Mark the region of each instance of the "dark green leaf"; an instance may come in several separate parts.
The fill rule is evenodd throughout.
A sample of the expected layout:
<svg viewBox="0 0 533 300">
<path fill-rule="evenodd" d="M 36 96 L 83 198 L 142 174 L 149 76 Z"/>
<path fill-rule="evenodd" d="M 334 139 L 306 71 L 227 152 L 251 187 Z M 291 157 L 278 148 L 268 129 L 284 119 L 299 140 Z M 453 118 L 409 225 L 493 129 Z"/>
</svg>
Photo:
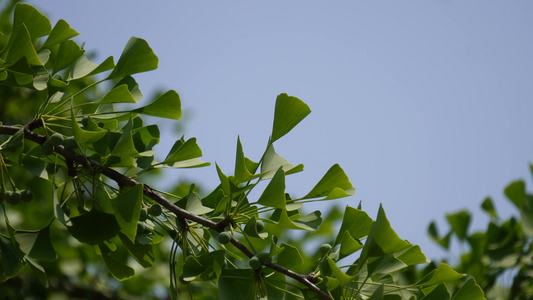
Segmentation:
<svg viewBox="0 0 533 300">
<path fill-rule="evenodd" d="M 152 244 L 142 244 L 136 241 L 132 242 L 123 234 L 119 232 L 119 236 L 123 244 L 128 251 L 139 264 L 145 268 L 152 267 L 155 257 L 153 252 L 153 248 Z"/>
<path fill-rule="evenodd" d="M 255 170 L 249 170 L 247 166 L 250 163 L 247 163 L 247 159 L 244 155 L 243 148 L 239 138 L 238 137 L 236 156 L 236 162 L 235 166 L 234 179 L 236 183 L 240 183 L 247 182 L 261 175 L 254 175 Z"/>
<path fill-rule="evenodd" d="M 45 287 L 48 288 L 48 283 L 45 271 L 43 267 L 30 257 L 25 258 L 33 272 L 36 276 L 41 284 Z"/>
<path fill-rule="evenodd" d="M 32 40 L 48 35 L 51 32 L 52 28 L 51 24 L 47 17 L 45 16 L 33 7 L 27 4 L 17 3 L 15 8 L 13 24 L 13 28 L 18 29 L 23 23 L 27 28 Z"/>
<path fill-rule="evenodd" d="M 524 203 L 526 199 L 526 194 L 525 185 L 524 181 L 520 180 L 513 182 L 507 186 L 504 190 L 505 195 L 507 196 L 518 209 L 522 209 L 521 208 Z"/>
<path fill-rule="evenodd" d="M 98 244 L 115 236 L 119 232 L 120 228 L 114 216 L 114 215 L 101 212 L 93 208 L 92 212 L 76 217 L 70 219 L 71 225 L 67 227 L 70 234 L 81 242 L 93 245 Z"/>
<path fill-rule="evenodd" d="M 13 64 L 18 61 L 24 57 L 29 65 L 42 65 L 40 60 L 34 47 L 28 30 L 23 23 L 15 36 L 9 49 L 5 60 L 7 64 Z"/>
<path fill-rule="evenodd" d="M 143 184 L 138 184 L 124 192 L 119 194 L 116 198 L 111 198 L 110 201 L 113 208 L 114 214 L 122 233 L 131 241 L 134 242 L 137 231 L 137 223 L 139 220 L 143 194 Z"/>
<path fill-rule="evenodd" d="M 282 243 L 280 247 L 284 249 L 283 250 L 280 254 L 278 254 L 277 260 L 277 264 L 278 264 L 285 267 L 289 269 L 292 269 L 300 267 L 303 265 L 303 257 L 302 257 L 298 248 L 292 245 L 284 243 Z"/>
<path fill-rule="evenodd" d="M 136 103 L 136 102 L 129 90 L 127 85 L 124 84 L 116 87 L 111 90 L 105 94 L 102 98 L 97 101 L 99 104 L 116 103 Z"/>
<path fill-rule="evenodd" d="M 272 131 L 271 142 L 274 142 L 286 134 L 308 115 L 311 111 L 308 106 L 304 102 L 299 99 L 295 97 L 289 96 L 283 92 L 277 97 L 276 101 L 274 117 L 273 127 Z"/>
<path fill-rule="evenodd" d="M 0 283 L 5 281 L 17 275 L 20 270 L 24 267 L 24 264 L 17 254 L 17 250 L 13 244 L 10 238 L 9 238 L 1 234 L 0 235 Z"/>
<path fill-rule="evenodd" d="M 72 65 L 80 56 L 84 54 L 85 50 L 83 50 L 79 47 L 77 43 L 71 40 L 64 41 L 59 46 L 54 65 L 54 74 L 61 70 Z"/>
<path fill-rule="evenodd" d="M 450 298 L 450 294 L 446 287 L 447 286 L 443 283 L 441 284 L 440 284 L 435 288 L 431 290 L 431 292 L 421 299 L 430 300 L 449 300 Z"/>
<path fill-rule="evenodd" d="M 196 142 L 196 138 L 192 138 L 186 141 L 182 138 L 176 141 L 163 162 L 165 164 L 173 164 L 173 163 L 185 161 L 202 156 L 202 152 L 200 148 Z"/>
<path fill-rule="evenodd" d="M 481 207 L 485 212 L 486 212 L 492 217 L 497 217 L 497 215 L 495 207 L 491 198 L 489 197 L 488 197 L 482 202 Z"/>
<path fill-rule="evenodd" d="M 133 36 L 128 42 L 123 51 L 114 69 L 111 73 L 108 78 L 119 78 L 138 73 L 145 72 L 157 69 L 158 65 L 158 58 L 145 40 Z"/>
<path fill-rule="evenodd" d="M 76 141 L 80 144 L 85 143 L 92 143 L 97 141 L 106 135 L 107 131 L 99 127 L 93 122 L 91 120 L 89 116 L 89 125 L 88 130 L 81 129 L 81 128 L 76 120 L 73 110 L 71 110 L 71 124 L 73 129 L 73 133 Z"/>
<path fill-rule="evenodd" d="M 322 222 L 320 211 L 316 211 L 308 215 L 302 217 L 298 214 L 294 214 L 289 217 L 286 210 L 276 209 L 272 215 L 271 220 L 277 224 L 279 224 L 280 228 L 308 230 L 315 231 Z"/>
<path fill-rule="evenodd" d="M 218 281 L 219 295 L 221 300 L 249 300 L 250 296 L 249 292 L 253 283 L 254 273 L 253 269 L 224 269 L 220 276 Z"/>
<path fill-rule="evenodd" d="M 257 224 L 256 226 L 257 220 L 255 216 L 252 216 L 252 217 L 246 224 L 244 231 L 245 232 L 247 236 L 252 237 L 264 239 L 265 238 L 269 235 L 268 234 L 267 232 L 263 232 L 259 233 L 257 230 Z"/>
<path fill-rule="evenodd" d="M 184 263 L 183 270 L 183 276 L 186 281 L 191 281 L 196 280 L 203 281 L 217 279 L 221 274 L 224 263 L 225 257 L 224 259 L 225 250 L 215 250 L 215 251 L 205 254 L 197 256 L 188 256 Z"/>
<path fill-rule="evenodd" d="M 16 240 L 19 245 L 20 249 L 27 255 L 32 258 L 42 260 L 49 261 L 53 261 L 57 259 L 56 253 L 51 243 L 50 238 L 50 229 L 49 225 L 38 231 L 29 231 L 17 230 L 14 235 Z"/>
<path fill-rule="evenodd" d="M 476 282 L 474 278 L 469 278 L 463 285 L 459 290 L 453 297 L 452 300 L 485 300 L 484 292 L 481 288 Z"/>
<path fill-rule="evenodd" d="M 395 256 L 390 254 L 381 257 L 375 260 L 367 265 L 368 274 L 369 276 L 385 274 L 389 274 L 407 267 L 402 261 L 394 257 Z"/>
<path fill-rule="evenodd" d="M 452 230 L 457 236 L 460 240 L 465 240 L 467 236 L 468 228 L 470 223 L 471 217 L 468 211 L 464 210 L 453 214 L 447 214 L 446 217 L 450 225 Z"/>
<path fill-rule="evenodd" d="M 102 249 L 102 246 L 100 246 L 102 254 L 103 259 L 108 269 L 113 276 L 117 279 L 121 281 L 127 280 L 135 275 L 135 271 L 130 267 L 118 261 Z"/>
</svg>

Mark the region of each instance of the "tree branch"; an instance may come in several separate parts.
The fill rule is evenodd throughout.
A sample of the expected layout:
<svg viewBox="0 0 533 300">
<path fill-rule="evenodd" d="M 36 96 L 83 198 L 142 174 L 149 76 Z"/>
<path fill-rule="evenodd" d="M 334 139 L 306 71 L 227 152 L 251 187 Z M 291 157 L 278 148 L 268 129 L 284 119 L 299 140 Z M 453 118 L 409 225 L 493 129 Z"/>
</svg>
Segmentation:
<svg viewBox="0 0 533 300">
<path fill-rule="evenodd" d="M 62 156 L 67 160 L 75 162 L 84 167 L 98 170 L 107 177 L 114 181 L 120 186 L 134 186 L 141 183 L 122 174 L 111 168 L 103 166 L 95 160 L 75 152 L 60 145 L 54 147 L 54 151 Z M 219 224 L 210 220 L 191 213 L 177 206 L 156 192 L 147 184 L 143 184 L 143 194 L 166 208 L 178 217 L 193 221 L 201 225 L 219 232 L 225 231 Z M 303 284 L 316 294 L 322 299 L 331 299 L 330 296 L 319 288 L 309 279 L 314 276 L 300 274 L 287 269 L 277 264 L 270 263 L 264 265 L 267 267 L 294 279 Z M 35 119 L 22 128 L 24 128 L 24 138 L 42 145 L 46 141 L 46 137 L 42 135 L 32 132 L 43 124 L 39 119 Z M 232 236 L 231 243 L 243 253 L 250 258 L 254 256 L 254 253 L 238 240 Z M 0 134 L 13 135 L 20 130 L 20 127 L 0 125 Z"/>
</svg>

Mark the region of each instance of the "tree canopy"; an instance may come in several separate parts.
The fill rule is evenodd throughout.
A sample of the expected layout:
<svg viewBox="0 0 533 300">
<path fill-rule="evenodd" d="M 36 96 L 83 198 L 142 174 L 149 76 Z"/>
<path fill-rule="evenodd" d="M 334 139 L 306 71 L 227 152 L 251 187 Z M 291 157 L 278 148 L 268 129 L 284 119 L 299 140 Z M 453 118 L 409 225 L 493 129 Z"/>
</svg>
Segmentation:
<svg viewBox="0 0 533 300">
<path fill-rule="evenodd" d="M 166 91 L 146 101 L 133 75 L 157 69 L 159 59 L 146 41 L 137 37 L 131 38 L 118 58 L 109 57 L 96 64 L 84 47 L 72 39 L 79 34 L 63 19 L 52 26 L 48 18 L 32 6 L 14 1 L 1 14 L 0 62 L 0 190 L 3 221 L 0 226 L 0 290 L 5 298 L 62 296 L 70 298 L 114 298 L 275 299 L 484 299 L 484 294 L 477 282 L 483 279 L 479 274 L 468 276 L 460 272 L 474 272 L 466 267 L 455 270 L 446 263 L 431 264 L 419 247 L 400 238 L 391 226 L 382 206 L 374 220 L 359 206 L 307 212 L 308 202 L 329 201 L 353 195 L 355 190 L 341 166 L 334 164 L 304 197 L 293 197 L 286 192 L 286 177 L 303 171 L 303 165 L 292 164 L 275 151 L 274 146 L 311 112 L 307 104 L 296 97 L 281 93 L 275 98 L 272 130 L 263 154 L 254 160 L 246 156 L 242 142 L 237 138 L 234 172 L 230 174 L 214 165 L 221 183 L 202 197 L 195 183 L 182 183 L 168 191 L 157 190 L 146 183 L 163 169 L 182 169 L 204 167 L 210 164 L 201 160 L 202 152 L 195 137 L 177 139 L 168 153 L 162 155 L 157 152 L 160 135 L 158 124 L 147 124 L 144 116 L 176 120 L 181 118 L 181 99 L 175 90 Z M 469 239 L 464 232 L 465 215 L 450 215 L 448 219 L 458 239 Z M 531 198 L 513 190 L 512 194 L 527 216 L 531 208 Z M 416 274 L 408 273 L 420 264 L 427 264 L 426 268 Z M 433 226 L 432 237 L 441 240 Z M 530 242 L 530 223 L 525 223 Z"/>
</svg>

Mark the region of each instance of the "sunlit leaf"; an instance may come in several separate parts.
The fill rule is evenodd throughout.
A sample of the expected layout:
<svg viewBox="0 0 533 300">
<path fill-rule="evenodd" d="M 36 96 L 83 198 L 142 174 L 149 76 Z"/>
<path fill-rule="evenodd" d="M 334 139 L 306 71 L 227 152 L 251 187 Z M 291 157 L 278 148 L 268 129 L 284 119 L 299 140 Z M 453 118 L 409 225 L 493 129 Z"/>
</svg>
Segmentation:
<svg viewBox="0 0 533 300">
<path fill-rule="evenodd" d="M 42 48 L 46 48 L 63 42 L 69 39 L 78 35 L 79 33 L 70 27 L 68 23 L 64 19 L 60 19 L 53 28 L 51 32 L 42 47 Z"/>
<path fill-rule="evenodd" d="M 162 118 L 166 118 L 175 120 L 179 120 L 182 114 L 181 107 L 181 102 L 178 93 L 173 90 L 170 90 L 160 96 L 153 102 L 143 107 L 132 110 L 132 112 L 153 116 Z"/>
<path fill-rule="evenodd" d="M 293 215 L 292 214 L 290 218 L 286 210 L 276 209 L 270 218 L 274 222 L 280 226 L 280 228 L 308 230 L 315 231 L 322 222 L 320 211 L 315 211 L 312 213 L 302 217 L 298 214 Z"/>
<path fill-rule="evenodd" d="M 398 259 L 408 266 L 413 265 L 428 263 L 430 262 L 422 252 L 420 246 L 416 245 L 412 245 L 412 246 L 403 251 L 399 254 L 396 254 L 396 258 Z"/>
<path fill-rule="evenodd" d="M 299 99 L 295 97 L 289 96 L 283 93 L 277 97 L 275 107 L 274 119 L 272 132 L 271 141 L 274 142 L 286 134 L 308 115 L 311 111 L 308 106 L 304 102 Z"/>
<path fill-rule="evenodd" d="M 302 257 L 298 248 L 292 245 L 284 243 L 282 243 L 280 247 L 284 249 L 283 250 L 280 254 L 278 254 L 277 260 L 277 264 L 278 264 L 287 268 L 290 269 L 301 267 L 303 263 L 303 257 Z"/>
<path fill-rule="evenodd" d="M 285 184 L 285 175 L 281 167 L 275 174 L 259 198 L 257 202 L 264 206 L 282 209 L 286 209 Z"/>
<path fill-rule="evenodd" d="M 344 197 L 349 196 L 355 194 L 355 191 L 343 169 L 337 164 L 336 164 L 331 167 L 323 177 L 308 194 L 301 199 L 308 199 L 313 198 L 326 197 L 326 199 L 332 199 Z"/>
<path fill-rule="evenodd" d="M 432 271 L 428 274 L 421 280 L 416 284 L 426 287 L 442 283 L 451 281 L 456 280 L 465 276 L 465 275 L 458 273 L 454 270 L 447 264 L 441 263 L 436 269 Z"/>
<path fill-rule="evenodd" d="M 261 173 L 264 173 L 261 177 L 262 180 L 272 178 L 279 168 L 282 168 L 286 175 L 287 175 L 303 171 L 303 165 L 301 164 L 295 167 L 294 165 L 290 164 L 287 160 L 276 153 L 272 144 L 265 153 L 261 167 Z"/>
<path fill-rule="evenodd" d="M 81 129 L 81 128 L 75 118 L 73 110 L 71 110 L 71 124 L 73 129 L 73 133 L 76 141 L 80 144 L 85 143 L 91 143 L 96 141 L 100 139 L 106 135 L 107 131 L 99 127 L 91 121 L 90 116 L 88 122 L 89 125 L 88 130 Z"/>
<path fill-rule="evenodd" d="M 94 75 L 111 69 L 114 67 L 113 57 L 109 57 L 100 64 L 93 63 L 87 58 L 85 54 L 82 54 L 74 64 L 71 70 L 69 75 L 68 80 L 74 80 L 82 78 L 86 76 Z"/>
<path fill-rule="evenodd" d="M 111 73 L 108 78 L 119 78 L 130 75 L 157 69 L 158 65 L 158 58 L 145 40 L 133 36 L 128 42 L 123 51 L 114 69 Z"/>
<path fill-rule="evenodd" d="M 247 182 L 261 175 L 254 175 L 255 170 L 249 170 L 248 166 L 250 161 L 244 156 L 243 148 L 239 137 L 237 143 L 236 157 L 236 161 L 234 175 L 234 179 L 236 183 L 240 183 Z"/>
<path fill-rule="evenodd" d="M 265 238 L 269 235 L 268 234 L 267 232 L 263 232 L 259 233 L 257 230 L 257 220 L 255 216 L 252 216 L 248 222 L 246 224 L 244 231 L 245 232 L 247 236 L 252 237 L 264 239 Z"/>
<path fill-rule="evenodd" d="M 394 257 L 395 256 L 390 254 L 378 258 L 367 265 L 368 275 L 372 276 L 382 274 L 388 274 L 402 269 L 408 266 L 402 262 L 402 261 Z"/>
<path fill-rule="evenodd" d="M 355 277 L 349 276 L 342 271 L 331 258 L 327 257 L 327 261 L 332 272 L 332 275 L 341 283 L 339 284 L 345 285 L 349 284 L 351 281 L 355 279 Z"/>
<path fill-rule="evenodd" d="M 13 28 L 18 29 L 23 23 L 31 36 L 31 40 L 48 35 L 51 32 L 52 28 L 51 24 L 47 17 L 45 16 L 35 8 L 30 5 L 21 3 L 17 3 L 14 13 Z"/>
<path fill-rule="evenodd" d="M 34 47 L 28 30 L 23 23 L 15 36 L 9 49 L 5 60 L 6 64 L 12 64 L 18 61 L 24 57 L 29 65 L 41 65 L 41 62 Z"/>
<path fill-rule="evenodd" d="M 349 231 L 344 231 L 342 238 L 340 241 L 341 246 L 340 247 L 340 253 L 342 257 L 344 257 L 349 255 L 363 248 L 363 244 L 359 241 L 353 238 L 350 233 Z"/>
<path fill-rule="evenodd" d="M 343 220 L 334 244 L 336 245 L 339 244 L 344 237 L 344 232 L 349 232 L 351 238 L 355 239 L 359 239 L 368 235 L 372 226 L 373 222 L 366 212 L 347 206 L 344 215 Z"/>
</svg>

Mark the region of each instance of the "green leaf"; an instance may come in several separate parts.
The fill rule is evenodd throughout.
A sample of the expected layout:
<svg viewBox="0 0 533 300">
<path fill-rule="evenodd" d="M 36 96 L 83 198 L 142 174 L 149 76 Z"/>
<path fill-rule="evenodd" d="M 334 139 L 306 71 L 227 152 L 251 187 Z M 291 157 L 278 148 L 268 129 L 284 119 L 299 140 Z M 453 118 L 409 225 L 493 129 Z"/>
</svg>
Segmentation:
<svg viewBox="0 0 533 300">
<path fill-rule="evenodd" d="M 203 155 L 201 150 L 199 146 L 198 146 L 196 142 L 196 138 L 192 138 L 186 141 L 182 138 L 176 141 L 163 162 L 163 164 L 172 164 L 178 162 L 186 161 L 195 158 L 200 157 Z"/>
<path fill-rule="evenodd" d="M 119 237 L 125 247 L 128 251 L 139 264 L 145 268 L 152 267 L 155 257 L 153 252 L 153 248 L 152 244 L 142 244 L 136 241 L 132 242 L 125 234 L 119 233 Z"/>
<path fill-rule="evenodd" d="M 114 163 L 113 166 L 117 166 L 134 167 L 135 165 L 134 157 L 139 157 L 140 155 L 137 151 L 134 144 L 131 132 L 132 126 L 132 120 L 131 118 L 122 129 L 122 133 L 119 139 L 115 145 L 110 155 L 116 157 L 120 158 L 120 163 Z"/>
<path fill-rule="evenodd" d="M 349 180 L 343 169 L 337 164 L 336 164 L 331 167 L 323 177 L 307 195 L 302 198 L 303 199 L 317 198 L 322 197 L 327 197 L 324 199 L 334 199 L 349 196 L 355 194 L 355 190 L 349 181 Z"/>
<path fill-rule="evenodd" d="M 50 224 L 42 229 L 37 231 L 29 231 L 19 230 L 15 231 L 14 235 L 15 239 L 19 245 L 20 249 L 27 255 L 32 258 L 42 260 L 49 261 L 53 261 L 57 259 L 56 253 L 51 243 L 50 238 Z"/>
<path fill-rule="evenodd" d="M 249 300 L 250 296 L 249 292 L 253 283 L 254 273 L 253 269 L 224 269 L 220 276 L 218 281 L 219 295 L 221 300 Z"/>
<path fill-rule="evenodd" d="M 175 120 L 179 120 L 182 114 L 181 107 L 181 102 L 178 93 L 173 90 L 169 90 L 160 96 L 153 102 L 143 107 L 132 110 L 132 112 L 153 116 L 162 118 L 166 118 Z"/>
<path fill-rule="evenodd" d="M 278 254 L 277 260 L 277 264 L 289 269 L 298 268 L 302 266 L 303 264 L 303 257 L 302 257 L 298 248 L 292 245 L 284 243 L 282 243 L 280 248 L 284 248 L 282 252 Z"/>
<path fill-rule="evenodd" d="M 71 108 L 71 124 L 73 129 L 73 133 L 76 141 L 80 144 L 85 143 L 93 143 L 97 141 L 106 135 L 107 131 L 101 128 L 91 120 L 89 116 L 88 125 L 88 130 L 81 129 L 81 128 L 76 120 L 73 110 Z"/>
<path fill-rule="evenodd" d="M 447 286 L 444 283 L 440 284 L 424 297 L 421 299 L 432 300 L 449 300 L 450 298 L 450 294 L 446 287 Z"/>
<path fill-rule="evenodd" d="M 143 97 L 143 95 L 139 88 L 138 84 L 133 77 L 129 76 L 127 76 L 123 78 L 113 87 L 115 88 L 124 85 L 126 85 L 133 98 L 135 103 L 139 102 Z"/>
<path fill-rule="evenodd" d="M 120 227 L 121 231 L 130 241 L 134 242 L 137 231 L 137 223 L 139 220 L 143 194 L 143 184 L 138 184 L 124 192 L 119 194 L 117 197 L 110 199 L 111 204 L 113 208 L 114 214 L 117 222 Z"/>
<path fill-rule="evenodd" d="M 361 261 L 365 261 L 369 257 L 378 257 L 389 254 L 392 254 L 405 249 L 412 245 L 408 242 L 399 238 L 390 225 L 389 221 L 387 219 L 382 205 L 380 205 L 377 218 L 372 227 L 368 236 L 361 254 Z"/>
<path fill-rule="evenodd" d="M 118 261 L 112 257 L 104 250 L 104 248 L 103 250 L 101 244 L 100 247 L 103 259 L 108 269 L 113 276 L 120 281 L 123 281 L 128 279 L 134 276 L 135 275 L 135 271 L 130 267 Z"/>
<path fill-rule="evenodd" d="M 114 69 L 109 76 L 109 79 L 122 77 L 138 73 L 145 72 L 157 69 L 158 65 L 158 58 L 145 40 L 133 36 L 128 42 L 123 51 Z"/>
<path fill-rule="evenodd" d="M 20 128 L 15 134 L 9 137 L 7 141 L 0 145 L 0 152 L 4 155 L 10 160 L 14 162 L 19 162 L 22 153 L 24 148 L 24 129 Z"/>
<path fill-rule="evenodd" d="M 349 206 L 347 206 L 344 215 L 343 220 L 336 239 L 334 245 L 338 245 L 344 237 L 344 235 L 347 231 L 352 239 L 359 239 L 368 235 L 372 226 L 373 222 L 366 212 Z"/>
<path fill-rule="evenodd" d="M 19 28 L 23 23 L 28 31 L 30 35 L 32 40 L 48 35 L 51 32 L 52 28 L 51 24 L 47 17 L 42 14 L 35 8 L 27 4 L 17 3 L 14 13 L 13 28 Z"/>
<path fill-rule="evenodd" d="M 203 205 L 199 195 L 195 192 L 194 191 L 190 191 L 190 193 L 185 197 L 184 197 L 177 202 L 176 205 L 196 215 L 203 215 L 213 211 L 213 208 L 207 207 Z"/>
<path fill-rule="evenodd" d="M 245 226 L 244 231 L 248 237 L 253 237 L 263 239 L 269 236 L 267 232 L 263 232 L 259 233 L 256 226 L 257 220 L 255 216 L 252 216 L 248 221 Z"/>
<path fill-rule="evenodd" d="M 521 223 L 521 225 L 525 235 L 529 236 L 533 236 L 533 196 L 529 195 L 527 195 L 526 199 L 520 211 Z"/>
<path fill-rule="evenodd" d="M 43 267 L 30 257 L 26 257 L 25 259 L 28 263 L 33 272 L 36 276 L 41 284 L 45 287 L 48 288 L 48 283 L 45 271 Z"/>
<path fill-rule="evenodd" d="M 123 84 L 114 88 L 105 94 L 102 98 L 97 101 L 97 103 L 101 104 L 116 103 L 136 103 L 136 102 L 129 90 L 127 85 Z"/>
<path fill-rule="evenodd" d="M 402 261 L 396 258 L 392 254 L 380 257 L 367 265 L 368 274 L 369 276 L 385 274 L 389 274 L 407 267 Z"/>
<path fill-rule="evenodd" d="M 467 236 L 467 233 L 471 218 L 470 214 L 468 211 L 464 210 L 453 214 L 447 214 L 446 217 L 450 225 L 452 230 L 457 236 L 460 240 L 465 240 Z"/>
<path fill-rule="evenodd" d="M 78 35 L 79 33 L 70 27 L 68 23 L 64 19 L 60 19 L 53 28 L 51 32 L 45 42 L 42 46 L 42 48 L 49 48 L 49 47 L 63 42 L 69 39 Z"/>
<path fill-rule="evenodd" d="M 422 252 L 420 247 L 417 245 L 412 245 L 412 246 L 408 248 L 401 253 L 396 255 L 396 258 L 403 262 L 405 264 L 409 266 L 414 265 L 428 263 L 430 262 Z"/>
<path fill-rule="evenodd" d="M 84 54 L 85 50 L 81 49 L 77 43 L 71 40 L 64 41 L 59 46 L 54 64 L 54 74 L 61 70 L 72 65 L 80 56 Z"/>
<path fill-rule="evenodd" d="M 526 199 L 526 192 L 525 185 L 524 181 L 520 180 L 513 182 L 507 186 L 504 190 L 504 194 L 508 197 L 508 199 L 512 201 L 518 209 L 522 209 L 521 208 L 524 203 Z"/>
<path fill-rule="evenodd" d="M 293 229 L 306 230 L 315 231 L 322 222 L 320 211 L 316 211 L 303 217 L 298 214 L 294 214 L 289 217 L 286 210 L 276 209 L 270 218 L 273 222 L 277 224 L 282 228 Z"/>
<path fill-rule="evenodd" d="M 237 143 L 236 158 L 236 162 L 235 166 L 234 177 L 235 183 L 241 183 L 249 181 L 260 176 L 261 175 L 254 175 L 255 171 L 255 167 L 252 171 L 247 168 L 251 161 L 247 159 L 244 155 L 243 148 L 239 137 Z M 256 164 L 252 162 L 251 165 L 256 166 Z"/>
<path fill-rule="evenodd" d="M 327 257 L 326 259 L 334 277 L 342 284 L 340 285 L 346 285 L 350 283 L 351 281 L 355 279 L 355 277 L 350 276 L 344 273 L 336 264 L 331 258 Z"/>
<path fill-rule="evenodd" d="M 119 232 L 120 228 L 114 215 L 101 212 L 95 209 L 86 214 L 76 217 L 70 219 L 71 225 L 67 227 L 71 235 L 81 242 L 93 245 L 98 244 L 114 237 Z"/>
<path fill-rule="evenodd" d="M 275 107 L 274 119 L 272 133 L 271 138 L 271 142 L 274 142 L 286 134 L 308 115 L 311 111 L 306 103 L 295 97 L 289 96 L 283 92 L 277 97 Z"/>
<path fill-rule="evenodd" d="M 200 281 L 213 280 L 218 278 L 221 274 L 224 263 L 225 257 L 224 259 L 225 250 L 215 250 L 215 251 L 205 254 L 197 256 L 188 256 L 185 261 L 183 268 L 183 276 L 186 281 L 191 281 L 195 280 Z"/>
<path fill-rule="evenodd" d="M 361 244 L 361 242 L 357 240 L 352 237 L 349 231 L 344 231 L 343 237 L 342 238 L 340 242 L 341 246 L 340 247 L 340 251 L 341 257 L 344 257 L 349 255 L 363 248 L 363 244 Z"/>
<path fill-rule="evenodd" d="M 0 283 L 5 281 L 17 275 L 20 270 L 24 267 L 24 264 L 17 254 L 17 250 L 11 239 L 1 234 L 0 235 Z"/>
<path fill-rule="evenodd" d="M 261 173 L 263 173 L 261 180 L 272 178 L 278 169 L 282 168 L 286 175 L 287 175 L 303 171 L 303 165 L 301 164 L 295 167 L 294 165 L 290 164 L 287 160 L 276 153 L 272 144 L 270 146 L 265 153 L 261 167 Z"/>
<path fill-rule="evenodd" d="M 429 226 L 428 227 L 428 233 L 433 240 L 445 249 L 449 249 L 449 243 L 452 231 L 451 231 L 446 235 L 442 238 L 440 238 L 438 233 L 437 226 L 435 222 L 431 222 Z"/>
<path fill-rule="evenodd" d="M 488 197 L 482 202 L 481 207 L 482 209 L 492 217 L 496 218 L 497 217 L 497 213 L 495 207 L 491 198 L 489 197 Z"/>
<path fill-rule="evenodd" d="M 285 175 L 283 169 L 280 167 L 261 195 L 257 202 L 262 205 L 267 207 L 271 207 L 284 210 L 286 209 L 285 184 Z"/>
<path fill-rule="evenodd" d="M 383 298 L 384 286 L 382 285 L 380 285 L 372 295 L 369 299 L 370 300 L 382 300 Z"/>
<path fill-rule="evenodd" d="M 85 54 L 82 54 L 77 60 L 74 64 L 68 76 L 68 80 L 74 80 L 82 78 L 88 76 L 97 74 L 108 70 L 114 67 L 113 57 L 109 57 L 100 64 L 93 63 L 87 58 Z"/>
<path fill-rule="evenodd" d="M 10 65 L 15 63 L 21 59 L 21 58 L 25 58 L 27 63 L 30 65 L 42 65 L 40 60 L 35 49 L 31 40 L 30 34 L 28 30 L 23 23 L 15 36 L 6 56 L 5 62 Z"/>
<path fill-rule="evenodd" d="M 442 283 L 453 281 L 461 278 L 465 276 L 465 275 L 458 273 L 454 270 L 447 264 L 441 263 L 437 268 L 429 273 L 421 280 L 416 284 L 424 287 L 428 287 Z"/>
<path fill-rule="evenodd" d="M 476 282 L 474 278 L 469 278 L 463 285 L 459 290 L 453 297 L 452 300 L 485 300 L 484 292 L 481 288 Z"/>
</svg>

